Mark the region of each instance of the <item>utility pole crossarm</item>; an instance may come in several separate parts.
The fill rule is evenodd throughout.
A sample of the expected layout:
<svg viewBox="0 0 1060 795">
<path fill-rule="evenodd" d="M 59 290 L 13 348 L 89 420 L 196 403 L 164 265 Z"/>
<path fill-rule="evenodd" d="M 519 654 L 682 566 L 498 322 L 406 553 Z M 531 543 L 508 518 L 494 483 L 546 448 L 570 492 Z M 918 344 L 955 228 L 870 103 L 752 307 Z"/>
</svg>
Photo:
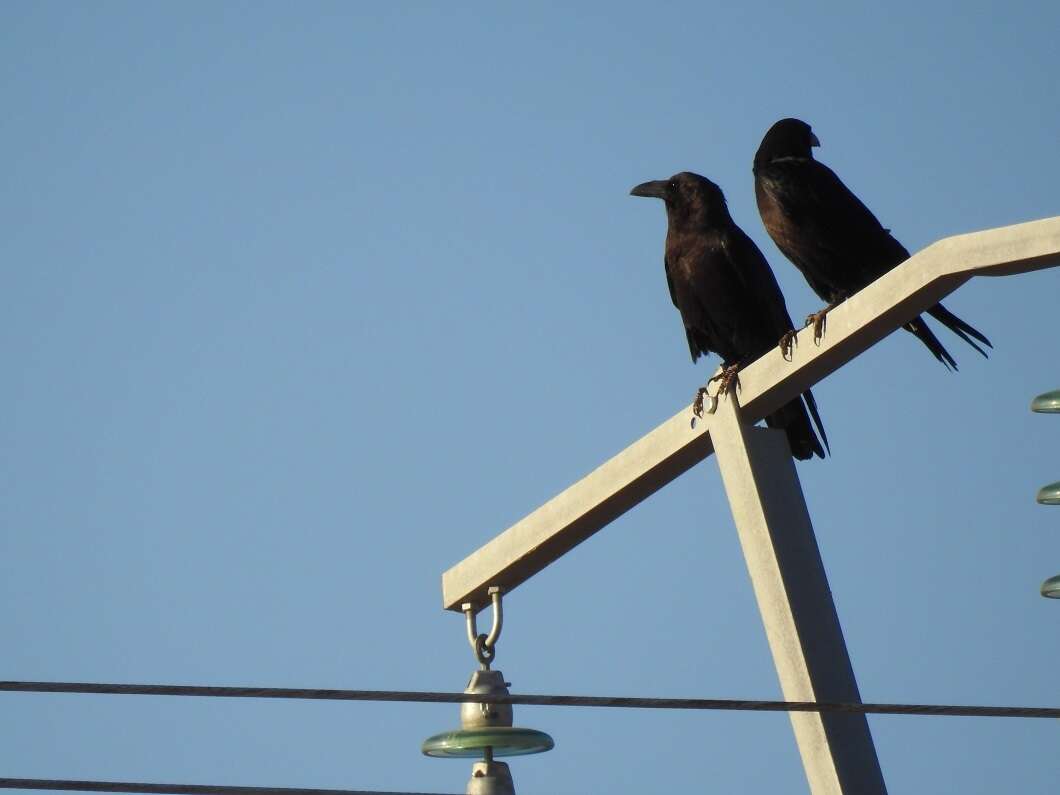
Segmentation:
<svg viewBox="0 0 1060 795">
<path fill-rule="evenodd" d="M 792 361 L 786 361 L 775 348 L 739 372 L 738 397 L 744 422 L 753 424 L 846 363 L 976 275 L 1009 275 L 1060 265 L 1060 216 L 943 239 L 930 245 L 828 313 L 826 335 L 816 345 L 811 330 L 800 330 Z M 709 415 L 690 429 L 691 407 L 686 408 L 498 536 L 443 574 L 443 607 L 457 611 L 465 601 L 480 606 L 488 605 L 487 588 L 495 585 L 510 591 L 713 452 Z"/>
<path fill-rule="evenodd" d="M 446 609 L 459 611 L 462 603 L 472 602 L 478 609 L 488 604 L 487 588 L 496 585 L 508 592 L 712 453 L 709 433 L 709 415 L 690 428 L 691 409 L 687 407 L 502 533 L 443 574 L 443 602 Z"/>
<path fill-rule="evenodd" d="M 1012 275 L 1060 265 L 1060 217 L 1046 219 L 946 238 L 929 245 L 828 313 L 826 332 L 818 344 L 813 341 L 812 329 L 800 330 L 791 362 L 785 360 L 778 349 L 773 349 L 740 371 L 738 397 L 745 421 L 755 423 L 818 382 L 916 316 L 930 308 L 974 276 Z"/>
</svg>

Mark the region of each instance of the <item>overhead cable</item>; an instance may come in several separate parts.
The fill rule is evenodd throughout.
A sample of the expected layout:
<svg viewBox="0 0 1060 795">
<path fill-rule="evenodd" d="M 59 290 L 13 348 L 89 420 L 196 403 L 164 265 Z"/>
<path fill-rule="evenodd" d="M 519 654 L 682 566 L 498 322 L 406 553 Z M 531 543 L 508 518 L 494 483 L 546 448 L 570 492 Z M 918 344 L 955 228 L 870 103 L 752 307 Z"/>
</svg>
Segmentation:
<svg viewBox="0 0 1060 795">
<path fill-rule="evenodd" d="M 541 706 L 559 706 L 783 712 L 827 712 L 873 714 L 1023 718 L 1060 718 L 1060 707 L 1034 707 L 910 704 L 676 698 L 657 698 L 511 694 L 498 695 L 438 692 L 250 687 L 11 681 L 1 681 L 0 692 L 66 693 L 206 697 L 327 700 L 381 702 L 455 703 L 465 702 Z"/>
<path fill-rule="evenodd" d="M 329 789 L 209 785 L 165 784 L 131 782 L 4 778 L 0 778 L 0 789 L 29 789 L 98 792 L 137 793 L 155 793 L 159 795 L 446 795 L 443 793 L 432 793 Z"/>
</svg>

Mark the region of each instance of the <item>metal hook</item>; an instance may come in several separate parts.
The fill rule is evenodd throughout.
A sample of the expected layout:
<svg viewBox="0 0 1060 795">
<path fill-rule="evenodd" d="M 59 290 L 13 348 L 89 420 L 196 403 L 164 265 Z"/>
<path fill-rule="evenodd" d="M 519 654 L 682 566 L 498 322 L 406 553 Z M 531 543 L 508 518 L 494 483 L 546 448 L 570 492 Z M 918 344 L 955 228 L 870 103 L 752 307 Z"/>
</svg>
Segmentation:
<svg viewBox="0 0 1060 795">
<path fill-rule="evenodd" d="M 460 606 L 465 614 L 468 639 L 478 661 L 481 665 L 483 670 L 489 670 L 491 661 L 496 657 L 495 645 L 500 635 L 503 624 L 503 614 L 500 587 L 493 586 L 488 589 L 493 609 L 493 625 L 488 635 L 478 633 L 475 607 L 473 603 L 464 603 Z"/>
</svg>

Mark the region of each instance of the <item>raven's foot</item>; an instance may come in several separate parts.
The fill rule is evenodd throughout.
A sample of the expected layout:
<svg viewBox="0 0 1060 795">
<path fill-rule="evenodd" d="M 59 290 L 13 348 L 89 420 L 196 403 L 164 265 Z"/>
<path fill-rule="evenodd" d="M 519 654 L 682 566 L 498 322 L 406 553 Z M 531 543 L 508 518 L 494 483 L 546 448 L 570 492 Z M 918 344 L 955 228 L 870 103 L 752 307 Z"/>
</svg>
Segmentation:
<svg viewBox="0 0 1060 795">
<path fill-rule="evenodd" d="M 714 413 L 717 405 L 717 398 L 710 395 L 706 385 L 698 389 L 692 405 L 693 415 L 698 418 L 702 418 L 705 412 L 704 405 L 704 398 L 709 399 L 709 408 L 706 409 L 706 413 Z M 696 422 L 693 418 L 693 428 Z"/>
<path fill-rule="evenodd" d="M 693 401 L 692 408 L 695 417 L 702 418 L 704 413 L 713 414 L 717 407 L 718 401 L 722 395 L 731 391 L 733 386 L 739 384 L 738 373 L 742 363 L 738 363 L 724 368 L 721 372 L 710 378 L 705 386 L 699 388 Z M 721 381 L 720 387 L 715 395 L 710 395 L 709 386 L 715 381 Z"/>
<path fill-rule="evenodd" d="M 819 345 L 826 331 L 826 318 L 827 314 L 835 305 L 829 305 L 818 312 L 808 316 L 806 320 L 806 326 L 813 326 L 813 336 L 815 345 Z"/>
<path fill-rule="evenodd" d="M 741 364 L 737 363 L 726 367 L 719 373 L 708 380 L 708 385 L 715 381 L 720 381 L 720 385 L 716 397 L 718 398 L 732 391 L 732 387 L 739 384 L 738 374 Z"/>
<path fill-rule="evenodd" d="M 783 357 L 787 361 L 792 361 L 794 348 L 797 346 L 797 332 L 792 328 L 782 336 L 778 344 Z"/>
</svg>

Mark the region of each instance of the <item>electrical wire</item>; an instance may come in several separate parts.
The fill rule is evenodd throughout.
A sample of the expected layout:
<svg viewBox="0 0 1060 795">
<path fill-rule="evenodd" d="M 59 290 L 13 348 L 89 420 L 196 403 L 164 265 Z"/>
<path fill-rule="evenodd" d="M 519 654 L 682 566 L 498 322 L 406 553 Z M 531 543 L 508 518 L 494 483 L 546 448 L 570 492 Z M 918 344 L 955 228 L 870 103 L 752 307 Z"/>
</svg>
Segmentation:
<svg viewBox="0 0 1060 795">
<path fill-rule="evenodd" d="M 781 712 L 802 712 L 1024 718 L 1060 718 L 1060 708 L 993 706 L 787 701 L 712 699 L 614 697 L 549 695 L 497 695 L 442 692 L 279 688 L 210 686 L 8 681 L 1 681 L 0 692 L 60 693 L 291 699 L 391 702 L 460 703 L 468 702 L 517 705 L 748 711 Z"/>
<path fill-rule="evenodd" d="M 286 788 L 268 787 L 201 785 L 163 784 L 133 782 L 0 778 L 0 789 L 34 789 L 95 792 L 150 793 L 161 795 L 446 795 L 443 793 L 386 792 L 359 790 Z"/>
</svg>

